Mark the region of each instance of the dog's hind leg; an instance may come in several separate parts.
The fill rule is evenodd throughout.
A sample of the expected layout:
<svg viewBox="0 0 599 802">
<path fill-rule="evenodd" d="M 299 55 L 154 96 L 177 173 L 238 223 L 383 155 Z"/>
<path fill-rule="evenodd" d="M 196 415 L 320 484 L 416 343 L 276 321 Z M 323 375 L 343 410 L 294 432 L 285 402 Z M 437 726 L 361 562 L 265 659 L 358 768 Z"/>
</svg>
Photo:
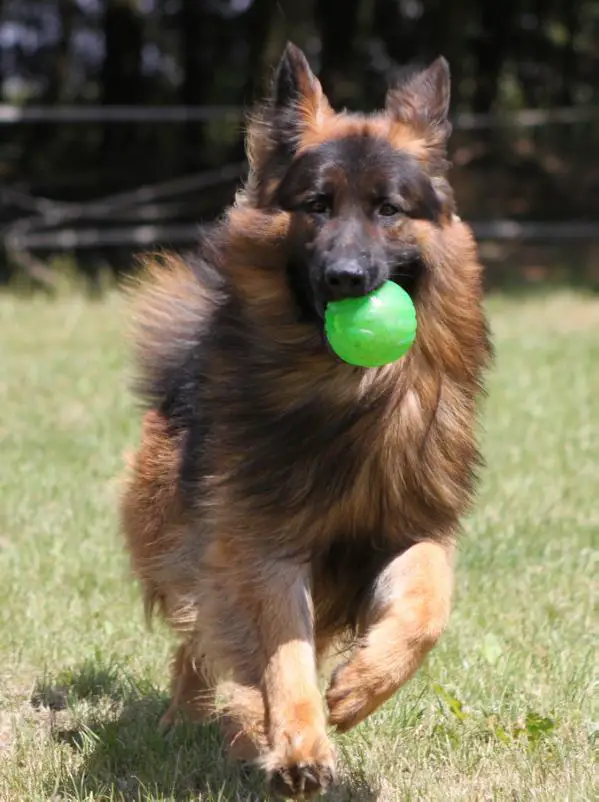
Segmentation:
<svg viewBox="0 0 599 802">
<path fill-rule="evenodd" d="M 193 642 L 184 642 L 176 649 L 172 662 L 171 699 L 169 707 L 160 720 L 160 729 L 166 731 L 172 727 L 180 716 L 199 725 L 217 718 L 216 687 L 206 675 L 204 662 L 198 655 Z M 234 680 L 230 680 L 219 688 L 226 698 L 226 705 L 220 711 L 220 726 L 232 757 L 247 762 L 255 760 L 267 750 L 264 730 L 265 711 L 262 694 L 259 688 Z"/>
<path fill-rule="evenodd" d="M 386 567 L 376 581 L 371 602 L 366 614 L 366 631 L 363 639 L 349 660 L 334 672 L 327 694 L 329 721 L 341 731 L 346 731 L 370 715 L 416 672 L 426 655 L 442 634 L 449 616 L 453 581 L 453 545 L 435 543 L 426 541 L 413 545 Z"/>
<path fill-rule="evenodd" d="M 171 701 L 168 709 L 161 719 L 160 724 L 161 729 L 168 729 L 173 725 L 180 713 L 193 722 L 203 722 L 209 719 L 214 712 L 214 689 L 206 678 L 201 659 L 197 658 L 192 643 L 183 642 L 176 650 L 172 661 L 171 670 L 172 675 L 171 686 Z"/>
</svg>

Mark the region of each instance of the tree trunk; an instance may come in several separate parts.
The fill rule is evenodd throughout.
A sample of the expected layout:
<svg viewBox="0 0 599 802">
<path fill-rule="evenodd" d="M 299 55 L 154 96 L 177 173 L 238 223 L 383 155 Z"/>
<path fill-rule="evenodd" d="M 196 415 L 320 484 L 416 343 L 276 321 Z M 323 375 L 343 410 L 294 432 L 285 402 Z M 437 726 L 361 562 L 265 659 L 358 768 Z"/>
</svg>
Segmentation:
<svg viewBox="0 0 599 802">
<path fill-rule="evenodd" d="M 472 110 L 477 113 L 488 113 L 492 110 L 498 95 L 501 72 L 509 50 L 509 41 L 513 31 L 514 14 L 517 6 L 516 0 L 504 0 L 504 3 L 479 3 L 479 16 L 481 31 L 474 48 L 476 61 L 475 90 L 472 102 Z"/>
<path fill-rule="evenodd" d="M 216 66 L 219 62 L 218 55 L 215 51 L 219 28 L 219 23 L 223 25 L 223 20 L 213 12 L 206 8 L 206 4 L 197 0 L 181 0 L 179 16 L 181 51 L 181 62 L 184 77 L 181 92 L 181 101 L 184 105 L 199 106 L 206 104 L 207 91 L 214 83 Z M 183 168 L 191 170 L 198 169 L 205 165 L 204 149 L 206 142 L 205 122 L 188 122 L 183 130 Z"/>
<path fill-rule="evenodd" d="M 144 85 L 141 67 L 144 29 L 144 21 L 137 0 L 105 0 L 104 28 L 105 46 L 105 54 L 101 74 L 101 99 L 103 105 L 132 105 L 144 103 Z M 111 173 L 127 165 L 128 172 L 137 172 L 130 169 L 132 163 L 136 164 L 140 158 L 135 125 L 106 122 L 104 132 L 102 150 L 102 165 Z"/>
<path fill-rule="evenodd" d="M 562 0 L 561 7 L 561 16 L 564 27 L 567 32 L 567 40 L 564 46 L 562 59 L 560 103 L 567 106 L 573 105 L 575 96 L 576 84 L 578 76 L 578 63 L 575 42 L 580 26 L 580 7 L 572 0 Z"/>
<path fill-rule="evenodd" d="M 264 53 L 270 31 L 274 11 L 276 7 L 276 0 L 254 0 L 245 16 L 246 33 L 249 43 L 247 76 L 242 88 L 241 101 L 243 105 L 251 105 L 259 99 L 263 93 L 263 83 L 265 76 Z"/>
<path fill-rule="evenodd" d="M 316 16 L 321 35 L 321 61 L 320 78 L 325 92 L 335 106 L 360 105 L 361 98 L 355 96 L 356 77 L 355 72 L 356 37 L 358 26 L 358 19 L 360 0 L 320 0 L 316 4 Z"/>
<path fill-rule="evenodd" d="M 387 54 L 395 66 L 409 65 L 426 66 L 437 56 L 442 55 L 449 61 L 452 75 L 452 100 L 456 106 L 459 101 L 461 84 L 463 75 L 463 55 L 468 35 L 468 21 L 473 12 L 473 0 L 454 0 L 450 4 L 444 0 L 429 0 L 423 4 L 422 15 L 418 17 L 409 17 L 404 15 L 401 4 L 394 0 L 377 0 L 374 10 L 373 23 L 373 33 L 383 41 Z M 386 90 L 386 84 L 380 88 Z"/>
<path fill-rule="evenodd" d="M 53 64 L 43 102 L 50 104 L 56 104 L 62 100 L 69 76 L 70 62 L 70 47 L 74 23 L 78 12 L 75 0 L 59 0 L 59 8 L 61 28 L 61 34 L 55 50 Z"/>
</svg>

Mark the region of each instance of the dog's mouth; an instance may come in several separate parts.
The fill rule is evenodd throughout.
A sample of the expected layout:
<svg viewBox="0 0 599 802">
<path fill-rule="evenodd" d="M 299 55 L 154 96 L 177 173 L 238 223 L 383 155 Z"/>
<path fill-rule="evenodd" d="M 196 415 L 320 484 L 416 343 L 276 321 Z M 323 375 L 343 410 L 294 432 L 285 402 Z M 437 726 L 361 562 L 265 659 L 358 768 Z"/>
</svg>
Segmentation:
<svg viewBox="0 0 599 802">
<path fill-rule="evenodd" d="M 381 280 L 368 291 L 367 296 L 376 291 L 388 281 L 392 281 L 405 290 L 412 300 L 415 301 L 424 269 L 424 265 L 418 257 L 414 257 L 410 262 L 404 263 L 398 266 L 392 271 L 390 276 Z M 329 301 L 318 293 L 314 291 L 313 296 L 313 303 L 316 313 L 321 321 L 324 321 L 326 309 Z"/>
<path fill-rule="evenodd" d="M 393 271 L 389 278 L 405 290 L 413 301 L 415 301 L 424 271 L 424 264 L 420 258 L 416 257 L 408 263 L 397 266 Z"/>
<path fill-rule="evenodd" d="M 314 286 L 304 271 L 296 269 L 290 264 L 287 273 L 288 282 L 295 301 L 300 322 L 315 324 L 321 329 L 323 336 L 326 310 L 329 300 L 318 288 Z M 382 278 L 369 292 L 375 291 L 387 281 L 390 280 L 397 284 L 405 290 L 414 302 L 416 299 L 424 270 L 424 264 L 417 254 L 413 254 L 410 259 L 405 259 L 397 263 L 387 278 Z"/>
</svg>

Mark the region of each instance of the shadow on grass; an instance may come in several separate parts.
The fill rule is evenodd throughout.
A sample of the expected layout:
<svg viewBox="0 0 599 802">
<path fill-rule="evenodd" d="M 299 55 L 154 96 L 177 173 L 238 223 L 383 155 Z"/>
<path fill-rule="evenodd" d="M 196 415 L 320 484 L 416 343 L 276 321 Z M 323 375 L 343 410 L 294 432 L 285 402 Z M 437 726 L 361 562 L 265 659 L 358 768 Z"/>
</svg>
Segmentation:
<svg viewBox="0 0 599 802">
<path fill-rule="evenodd" d="M 168 704 L 168 697 L 147 682 L 138 682 L 113 666 L 99 666 L 87 661 L 78 669 L 61 673 L 53 684 L 45 680 L 39 683 L 32 697 L 32 704 L 51 706 L 57 698 L 68 702 L 53 709 L 70 711 L 68 723 L 57 721 L 52 731 L 53 739 L 72 751 L 78 770 L 63 773 L 58 797 L 135 802 L 153 797 L 163 800 L 195 800 L 199 802 L 267 802 L 270 798 L 261 775 L 228 759 L 216 724 L 201 726 L 183 723 L 164 734 L 158 730 L 158 723 Z M 344 778 L 324 799 L 334 802 L 374 802 L 378 796 L 361 775 Z M 56 790 L 56 776 L 48 777 L 48 786 Z"/>
</svg>

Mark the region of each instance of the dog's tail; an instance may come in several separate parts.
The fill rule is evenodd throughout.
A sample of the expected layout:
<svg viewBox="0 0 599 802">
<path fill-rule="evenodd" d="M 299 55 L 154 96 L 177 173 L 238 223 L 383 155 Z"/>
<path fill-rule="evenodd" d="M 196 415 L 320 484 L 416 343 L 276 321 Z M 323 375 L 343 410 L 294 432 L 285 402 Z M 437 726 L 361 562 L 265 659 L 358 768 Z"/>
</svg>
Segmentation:
<svg viewBox="0 0 599 802">
<path fill-rule="evenodd" d="M 134 392 L 146 408 L 159 409 L 175 388 L 204 335 L 213 313 L 222 299 L 222 280 L 216 269 L 197 256 L 184 257 L 171 254 L 159 254 L 145 261 L 140 272 L 127 282 L 132 309 L 132 325 L 130 330 L 135 367 Z"/>
</svg>

